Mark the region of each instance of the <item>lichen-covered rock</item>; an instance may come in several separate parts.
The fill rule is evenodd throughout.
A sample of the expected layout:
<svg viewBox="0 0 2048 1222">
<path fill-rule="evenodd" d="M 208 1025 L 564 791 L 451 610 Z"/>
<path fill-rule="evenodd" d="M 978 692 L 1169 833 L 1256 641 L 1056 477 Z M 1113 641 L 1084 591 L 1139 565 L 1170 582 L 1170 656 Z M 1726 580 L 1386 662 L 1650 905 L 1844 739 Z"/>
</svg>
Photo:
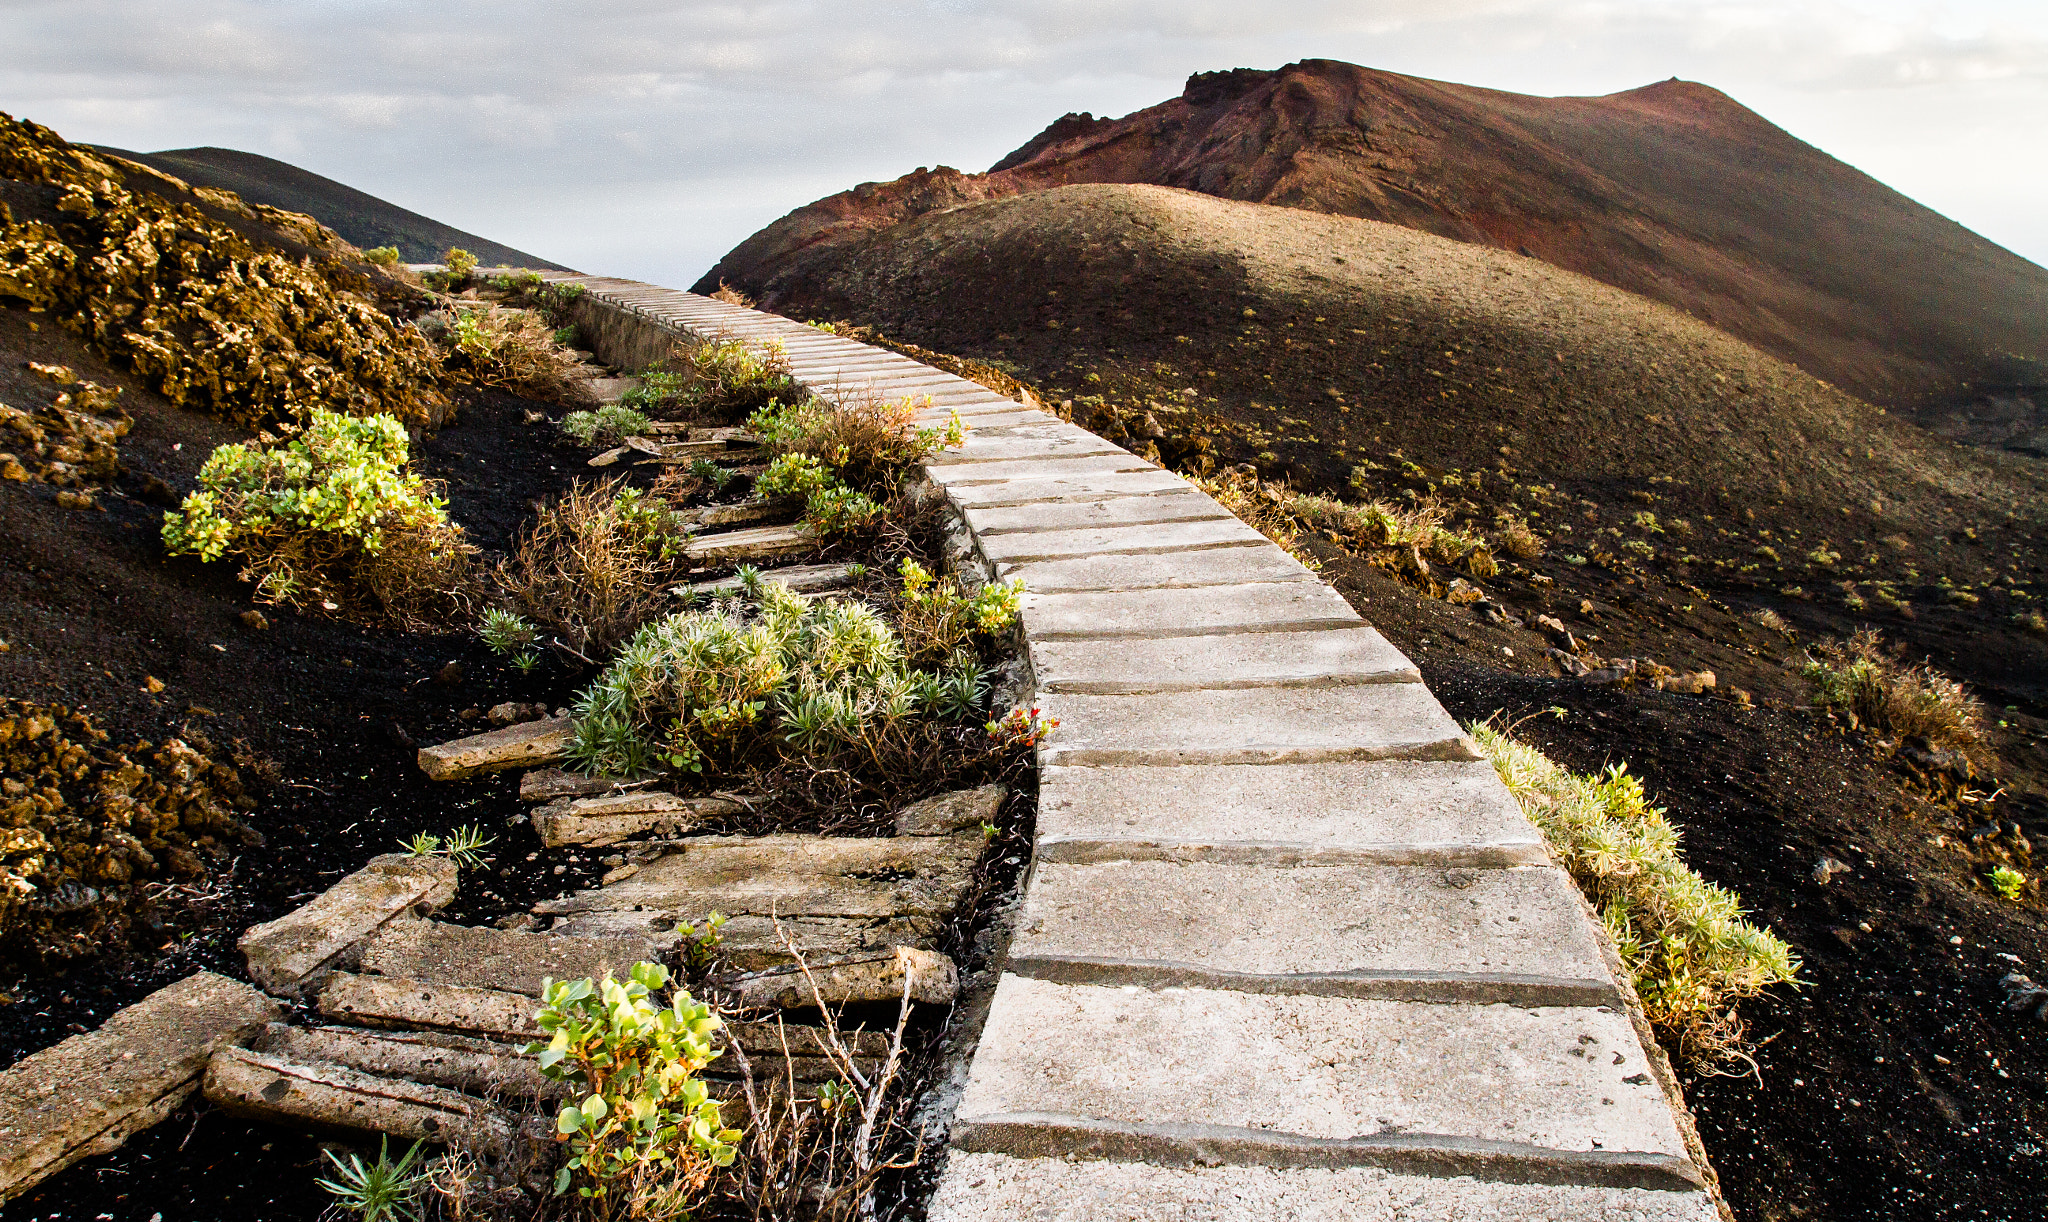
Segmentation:
<svg viewBox="0 0 2048 1222">
<path fill-rule="evenodd" d="M 383 411 L 427 428 L 441 423 L 449 407 L 439 353 L 425 335 L 376 308 L 368 276 L 345 261 L 355 250 L 312 219 L 244 203 L 229 193 L 199 189 L 70 144 L 45 127 L 0 114 L 0 177 L 28 186 L 7 193 L 21 208 L 0 200 L 0 295 L 46 313 L 128 363 L 172 401 L 246 424 L 289 417 L 312 405 L 357 415 Z M 221 217 L 261 224 L 308 253 L 298 257 L 254 243 Z M 182 202 L 129 184 L 148 174 L 201 203 Z"/>
<path fill-rule="evenodd" d="M 240 817 L 255 806 L 235 768 L 210 758 L 210 743 L 172 739 L 159 745 L 141 741 L 115 750 L 89 717 L 64 707 L 0 701 L 0 965 L 48 969 L 126 941 L 135 925 L 152 921 L 142 883 L 160 880 L 193 881 L 207 874 L 210 864 L 242 845 L 262 842 Z"/>
</svg>

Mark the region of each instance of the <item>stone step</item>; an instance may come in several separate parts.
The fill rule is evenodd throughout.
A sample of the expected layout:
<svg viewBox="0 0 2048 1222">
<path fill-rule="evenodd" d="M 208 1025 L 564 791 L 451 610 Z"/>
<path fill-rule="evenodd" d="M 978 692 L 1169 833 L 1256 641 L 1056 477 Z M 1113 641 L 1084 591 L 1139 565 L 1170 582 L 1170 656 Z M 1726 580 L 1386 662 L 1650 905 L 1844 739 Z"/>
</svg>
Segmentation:
<svg viewBox="0 0 2048 1222">
<path fill-rule="evenodd" d="M 1078 457 L 1106 455 L 1128 455 L 1128 451 L 1083 430 L 1064 425 L 1052 425 L 1035 428 L 1008 430 L 1002 433 L 970 432 L 961 446 L 935 454 L 927 461 L 931 467 L 946 468 L 1000 461 L 1035 460 L 1061 460 Z"/>
<path fill-rule="evenodd" d="M 447 858 L 386 854 L 375 858 L 299 909 L 245 931 L 238 943 L 253 981 L 270 993 L 295 997 L 317 985 L 320 974 L 347 963 L 358 948 L 393 921 L 412 920 L 453 900 L 458 882 L 459 866 Z"/>
<path fill-rule="evenodd" d="M 1194 552 L 1199 554 L 1184 563 L 1192 571 L 1211 558 L 1206 553 L 1218 549 L 1255 547 L 1287 557 L 1263 535 L 1235 519 L 1199 519 L 1142 525 L 1093 527 L 1070 530 L 1004 534 L 979 539 L 980 550 L 988 560 L 999 565 L 1120 555 L 1153 555 Z M 1307 571 L 1294 562 L 1294 569 L 1307 576 Z M 1213 580 L 1201 584 L 1223 584 Z"/>
<path fill-rule="evenodd" d="M 545 845 L 552 847 L 575 845 L 605 846 L 640 835 L 675 836 L 698 829 L 708 819 L 735 814 L 746 808 L 742 802 L 724 797 L 684 797 L 652 789 L 633 792 L 581 798 L 560 798 L 534 810 L 531 823 Z"/>
<path fill-rule="evenodd" d="M 947 487 L 948 497 L 963 509 L 1027 506 L 1067 502 L 1091 502 L 1118 497 L 1187 492 L 1189 485 L 1179 476 L 1161 469 L 1133 465 L 1078 472 L 1068 471 L 1042 471 L 1034 478 L 993 479 L 986 482 L 956 481 Z"/>
<path fill-rule="evenodd" d="M 1141 639 L 1111 638 L 1033 641 L 1029 651 L 1040 694 L 1125 695 L 1258 688 L 1344 688 L 1363 684 L 1420 682 L 1419 671 L 1372 627 L 1360 624 L 1317 631 L 1251 632 Z"/>
<path fill-rule="evenodd" d="M 1489 869 L 1370 865 L 1276 866 L 1155 860 L 1074 864 L 1040 861 L 1022 906 L 1006 969 L 1018 975 L 1062 983 L 1217 988 L 1247 992 L 1445 1002 L 1619 1006 L 1621 1002 L 1572 882 L 1554 867 Z"/>
<path fill-rule="evenodd" d="M 419 750 L 418 764 L 431 780 L 443 781 L 458 780 L 509 768 L 524 768 L 553 763 L 562 758 L 574 734 L 574 722 L 566 716 L 525 722 Z"/>
<path fill-rule="evenodd" d="M 584 938 L 545 933 L 515 932 L 418 919 L 392 922 L 366 943 L 359 958 L 361 973 L 539 996 L 545 979 L 599 979 L 608 973 L 623 980 L 637 961 L 657 959 L 665 948 L 658 940 L 647 938 Z"/>
<path fill-rule="evenodd" d="M 759 523 L 777 524 L 789 522 L 800 516 L 804 508 L 803 502 L 796 498 L 749 499 L 731 504 L 706 506 L 677 511 L 677 520 L 685 525 L 720 526 Z"/>
<path fill-rule="evenodd" d="M 1051 485 L 1063 480 L 1100 479 L 1119 474 L 1140 474 L 1157 470 L 1155 465 L 1125 452 L 1098 455 L 1056 458 L 1025 458 L 937 467 L 927 465 L 926 470 L 933 482 L 948 489 L 968 489 L 993 485 L 1014 485 L 1012 492 L 1024 494 L 1028 485 Z"/>
<path fill-rule="evenodd" d="M 1146 695 L 1046 695 L 1038 702 L 1045 714 L 1060 720 L 1058 731 L 1040 750 L 1040 763 L 1079 765 L 1275 764 L 1378 759 L 1479 760 L 1476 748 L 1421 683 L 1387 683 L 1341 688 L 1257 688 Z"/>
<path fill-rule="evenodd" d="M 622 782 L 617 778 L 600 776 L 593 777 L 565 771 L 558 768 L 543 768 L 525 772 L 520 779 L 519 798 L 524 803 L 544 803 L 567 797 L 588 797 L 607 793 Z"/>
<path fill-rule="evenodd" d="M 1167 492 L 1146 496 L 1132 495 L 1041 505 L 966 508 L 963 515 L 979 540 L 986 542 L 998 536 L 1020 533 L 1057 532 L 1197 520 L 1237 520 L 1213 500 L 1182 483 Z"/>
<path fill-rule="evenodd" d="M 1608 1008 L 1466 1005 L 1255 994 L 1194 988 L 1152 989 L 1067 985 L 1006 975 L 1001 981 L 951 1133 L 961 1149 L 1037 1157 L 1087 1156 L 1301 1166 L 1379 1165 L 1402 1170 L 1684 1191 L 1701 1183 L 1627 1016 Z"/>
<path fill-rule="evenodd" d="M 1188 589 L 1162 589 L 1055 594 L 1026 593 L 1019 603 L 1025 636 L 1033 642 L 1111 637 L 1120 638 L 1175 637 L 1247 632 L 1272 632 L 1354 627 L 1364 622 L 1341 596 L 1320 582 L 1293 581 Z"/>
<path fill-rule="evenodd" d="M 255 1049 L 292 1063 L 337 1065 L 382 1078 L 394 1078 L 482 1097 L 551 1102 L 579 1093 L 578 1086 L 542 1075 L 536 1058 L 521 1052 L 523 1046 L 443 1032 L 387 1031 L 338 1026 L 297 1027 L 273 1022 Z"/>
<path fill-rule="evenodd" d="M 939 398 L 932 407 L 919 410 L 913 417 L 913 422 L 921 428 L 945 428 L 953 417 L 958 417 L 969 436 L 979 433 L 1000 433 L 1014 427 L 1035 427 L 1058 423 L 1058 418 L 1042 411 L 1024 407 L 1011 400 L 995 397 L 985 399 L 964 395 Z"/>
<path fill-rule="evenodd" d="M 929 1222 L 1144 1222 L 1200 1219 L 1204 1222 L 1477 1222 L 1718 1222 L 1721 1216 L 1707 1192 L 1509 1182 L 1400 1173 L 1380 1167 L 1322 1167 L 1305 1147 L 1295 1167 L 1237 1166 L 1217 1157 L 1169 1166 L 1101 1159 L 1078 1162 L 952 1151 L 929 1205 Z"/>
<path fill-rule="evenodd" d="M 687 558 L 696 563 L 746 561 L 798 554 L 815 550 L 821 544 L 818 536 L 807 526 L 799 524 L 755 527 L 691 538 L 686 547 Z"/>
<path fill-rule="evenodd" d="M 1188 589 L 1290 581 L 1318 582 L 1319 578 L 1294 559 L 1261 539 L 1255 547 L 1240 539 L 1208 549 L 1154 554 L 1112 554 L 1021 562 L 1006 560 L 994 564 L 999 580 L 1022 579 L 1027 589 L 1042 595 L 1173 588 Z"/>
<path fill-rule="evenodd" d="M 116 1149 L 130 1137 L 164 1119 L 192 1094 L 215 1051 L 252 1036 L 278 1015 L 278 1005 L 252 987 L 209 972 L 200 972 L 163 988 L 113 1014 L 97 1030 L 73 1035 L 53 1046 L 30 1054 L 0 1073 L 0 1203 L 12 1198 L 79 1160 Z"/>
<path fill-rule="evenodd" d="M 1177 767 L 1042 767 L 1040 774 L 1037 857 L 1041 863 L 1144 859 L 1208 862 L 1412 864 L 1482 868 L 1550 864 L 1542 839 L 1486 762 L 1378 761 L 1284 765 L 1196 765 Z"/>
<path fill-rule="evenodd" d="M 533 995 L 400 977 L 336 973 L 328 978 L 314 1001 L 318 1014 L 348 1025 L 400 1030 L 443 1030 L 504 1043 L 520 1044 L 542 1035 L 534 1017 L 539 1005 Z"/>
<path fill-rule="evenodd" d="M 720 975 L 714 981 L 743 1007 L 778 1007 L 788 1009 L 868 1003 L 897 1003 L 904 997 L 907 981 L 910 1001 L 927 1004 L 951 1004 L 959 990 L 958 971 L 949 956 L 928 949 L 890 945 L 877 950 L 830 956 L 806 957 L 805 963 Z"/>
<path fill-rule="evenodd" d="M 811 593 L 840 588 L 851 584 L 853 579 L 847 564 L 823 564 L 819 565 L 793 566 L 762 571 L 765 580 L 781 583 L 797 593 Z M 702 596 L 743 591 L 744 584 L 737 575 L 716 580 L 695 583 L 678 588 Z"/>
</svg>

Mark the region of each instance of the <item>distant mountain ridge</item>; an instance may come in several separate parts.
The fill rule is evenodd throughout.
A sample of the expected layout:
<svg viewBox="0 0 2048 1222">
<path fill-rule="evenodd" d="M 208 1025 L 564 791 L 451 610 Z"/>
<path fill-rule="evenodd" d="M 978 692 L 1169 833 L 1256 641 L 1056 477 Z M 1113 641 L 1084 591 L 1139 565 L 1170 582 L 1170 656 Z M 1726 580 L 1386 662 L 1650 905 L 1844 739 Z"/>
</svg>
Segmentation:
<svg viewBox="0 0 2048 1222">
<path fill-rule="evenodd" d="M 429 218 L 328 178 L 266 156 L 222 148 L 202 147 L 145 153 L 109 148 L 102 151 L 135 161 L 198 186 L 233 191 L 247 201 L 310 215 L 358 247 L 396 246 L 405 262 L 438 262 L 449 247 L 460 247 L 476 255 L 482 264 L 570 270 L 561 265 Z"/>
<path fill-rule="evenodd" d="M 1116 120 L 1068 114 L 984 174 L 922 169 L 888 184 L 867 183 L 793 211 L 734 249 L 699 283 L 706 290 L 725 280 L 773 305 L 781 285 L 815 277 L 841 246 L 939 209 L 1075 183 L 1174 185 L 1217 197 L 1376 220 L 1528 255 L 1686 311 L 1873 403 L 1902 409 L 1951 437 L 2032 450 L 2048 445 L 2048 273 L 1786 133 L 1713 88 L 1674 80 L 1599 98 L 1539 98 L 1416 78 L 1315 59 L 1271 71 L 1246 69 L 1193 75 L 1181 96 Z"/>
</svg>

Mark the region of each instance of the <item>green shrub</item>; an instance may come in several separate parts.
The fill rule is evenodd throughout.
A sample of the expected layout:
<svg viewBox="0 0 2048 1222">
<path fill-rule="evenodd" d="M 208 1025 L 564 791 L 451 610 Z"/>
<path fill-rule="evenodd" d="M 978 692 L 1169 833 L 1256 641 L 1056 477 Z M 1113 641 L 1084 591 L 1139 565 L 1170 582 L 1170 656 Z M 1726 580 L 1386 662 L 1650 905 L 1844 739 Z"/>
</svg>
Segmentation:
<svg viewBox="0 0 2048 1222">
<path fill-rule="evenodd" d="M 260 600 L 300 607 L 313 606 L 362 620 L 423 628 L 452 618 L 467 604 L 476 550 L 447 515 L 434 483 L 408 469 L 408 440 L 404 425 L 391 416 L 349 417 L 314 408 L 307 426 L 283 446 L 231 443 L 217 448 L 199 473 L 200 491 L 187 495 L 180 509 L 166 514 L 161 536 L 170 555 L 193 554 L 210 563 L 232 552 L 243 561 L 242 579 L 255 583 Z"/>
<path fill-rule="evenodd" d="M 431 1169 L 417 1165 L 426 1144 L 418 1140 L 395 1162 L 389 1158 L 388 1135 L 381 1140 L 378 1159 L 366 1164 L 360 1156 L 351 1152 L 346 1162 L 331 1150 L 321 1151 L 334 1168 L 336 1178 L 316 1180 L 316 1184 L 333 1196 L 335 1206 L 354 1215 L 361 1222 L 419 1222 L 421 1199 L 435 1180 Z"/>
<path fill-rule="evenodd" d="M 1814 703 L 1843 712 L 1854 727 L 1866 727 L 1882 734 L 1922 737 L 1935 747 L 1974 753 L 1983 739 L 1983 705 L 1954 680 L 1927 667 L 1903 665 L 1885 652 L 1880 632 L 1866 627 L 1844 640 L 1822 641 L 1810 653 L 1801 674 L 1814 684 Z"/>
<path fill-rule="evenodd" d="M 576 765 L 591 773 L 630 777 L 661 766 L 683 771 L 725 768 L 766 748 L 774 754 L 778 741 L 809 757 L 847 749 L 874 756 L 891 736 L 934 718 L 971 716 L 987 688 L 973 657 L 956 653 L 942 675 L 908 665 L 902 642 L 884 619 L 865 603 L 833 599 L 808 603 L 781 583 L 756 578 L 748 584 L 752 608 L 729 600 L 710 610 L 681 612 L 644 626 L 573 705 L 577 731 L 568 753 Z"/>
<path fill-rule="evenodd" d="M 444 255 L 442 261 L 451 283 L 459 284 L 467 281 L 474 273 L 479 265 L 477 257 L 461 248 L 451 247 Z"/>
<path fill-rule="evenodd" d="M 602 406 L 594 411 L 576 411 L 568 413 L 560 422 L 561 429 L 580 444 L 602 446 L 615 445 L 630 436 L 645 435 L 651 426 L 647 416 L 623 403 Z"/>
<path fill-rule="evenodd" d="M 817 460 L 841 482 L 874 498 L 893 496 L 905 475 L 935 453 L 962 444 L 964 427 L 956 413 L 943 428 L 917 427 L 913 419 L 926 400 L 885 401 L 874 399 L 842 404 L 815 397 L 788 404 L 773 401 L 749 418 L 747 426 L 770 453 L 778 456 L 805 455 Z"/>
<path fill-rule="evenodd" d="M 1743 1057 L 1742 1027 L 1733 1004 L 1775 984 L 1794 982 L 1799 964 L 1786 942 L 1745 919 L 1739 896 L 1705 881 L 1685 865 L 1678 852 L 1678 834 L 1660 809 L 1649 805 L 1639 780 L 1614 765 L 1601 778 L 1573 774 L 1489 722 L 1467 727 L 1506 785 L 1543 834 L 1554 855 L 1598 911 L 1621 956 L 1650 1021 L 1690 1058 L 1705 1064 Z"/>
<path fill-rule="evenodd" d="M 993 635 L 1015 623 L 1024 586 L 1022 579 L 981 585 L 972 595 L 963 594 L 955 577 L 937 578 L 915 560 L 904 558 L 899 567 L 902 585 L 898 601 L 898 613 L 907 656 L 915 664 L 950 656 L 976 634 Z"/>
<path fill-rule="evenodd" d="M 397 247 L 388 245 L 364 249 L 363 254 L 364 259 L 373 265 L 387 268 L 396 267 L 400 262 L 400 253 Z"/>
<path fill-rule="evenodd" d="M 576 1085 L 584 1097 L 565 1104 L 557 1116 L 557 1132 L 571 1152 L 554 1185 L 557 1196 L 575 1186 L 580 1196 L 604 1202 L 611 1217 L 683 1217 L 717 1170 L 733 1163 L 741 1132 L 723 1127 L 719 1103 L 711 1098 L 700 1074 L 719 1054 L 711 1040 L 723 1024 L 708 1007 L 678 988 L 666 1006 L 658 1004 L 657 992 L 671 988 L 670 972 L 659 964 L 641 961 L 632 968 L 628 980 L 544 981 L 542 1004 L 535 1021 L 548 1038 L 525 1047 L 547 1077 Z"/>
</svg>

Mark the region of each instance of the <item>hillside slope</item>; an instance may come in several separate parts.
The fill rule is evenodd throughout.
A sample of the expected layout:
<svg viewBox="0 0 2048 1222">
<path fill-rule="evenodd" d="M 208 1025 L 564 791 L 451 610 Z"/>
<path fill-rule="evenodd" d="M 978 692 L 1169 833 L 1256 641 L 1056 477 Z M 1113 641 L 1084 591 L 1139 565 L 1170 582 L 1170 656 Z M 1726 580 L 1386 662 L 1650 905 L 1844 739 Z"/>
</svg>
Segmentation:
<svg viewBox="0 0 2048 1222">
<path fill-rule="evenodd" d="M 1069 114 L 981 176 L 940 167 L 883 184 L 865 184 L 791 213 L 738 246 L 699 283 L 706 290 L 725 280 L 773 304 L 786 277 L 820 250 L 940 208 L 1080 182 L 1154 183 L 1235 199 L 1390 222 L 1437 235 L 1522 253 L 1681 309 L 1874 403 L 1911 410 L 1921 422 L 1960 438 L 2048 454 L 2048 273 L 1791 136 L 1712 88 L 1675 80 L 1599 98 L 1538 98 L 1408 77 L 1331 61 L 1306 61 L 1277 70 L 1196 74 L 1180 97 L 1116 120 Z"/>
<path fill-rule="evenodd" d="M 405 262 L 437 262 L 452 245 L 472 252 L 486 266 L 496 265 L 569 270 L 558 264 L 431 219 L 341 183 L 271 158 L 230 149 L 204 147 L 143 153 L 108 148 L 104 151 L 151 167 L 197 186 L 233 191 L 245 200 L 311 216 L 357 247 L 396 246 Z"/>
</svg>

